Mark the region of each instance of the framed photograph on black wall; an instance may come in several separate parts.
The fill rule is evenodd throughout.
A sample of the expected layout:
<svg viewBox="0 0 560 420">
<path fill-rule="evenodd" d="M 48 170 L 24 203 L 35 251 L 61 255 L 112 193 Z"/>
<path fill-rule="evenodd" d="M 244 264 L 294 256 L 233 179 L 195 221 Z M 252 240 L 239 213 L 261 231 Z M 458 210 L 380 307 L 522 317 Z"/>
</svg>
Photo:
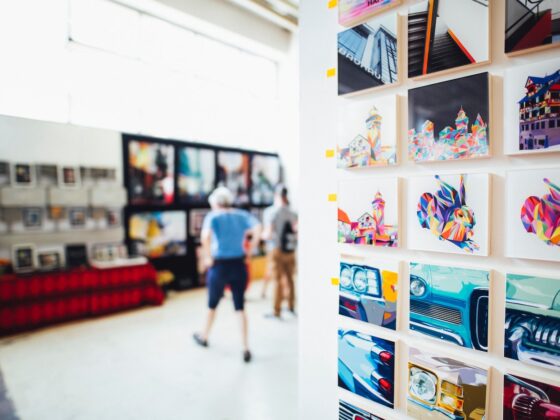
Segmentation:
<svg viewBox="0 0 560 420">
<path fill-rule="evenodd" d="M 201 204 L 206 204 L 209 196 L 215 187 L 216 181 L 216 154 L 214 150 L 207 148 L 191 146 L 178 147 L 178 169 L 177 173 L 178 185 L 178 192 L 179 200 L 184 203 Z"/>
<path fill-rule="evenodd" d="M 282 180 L 282 173 L 279 156 L 259 154 L 253 154 L 251 161 L 251 203 L 254 205 L 271 205 L 273 202 L 275 189 Z"/>
</svg>

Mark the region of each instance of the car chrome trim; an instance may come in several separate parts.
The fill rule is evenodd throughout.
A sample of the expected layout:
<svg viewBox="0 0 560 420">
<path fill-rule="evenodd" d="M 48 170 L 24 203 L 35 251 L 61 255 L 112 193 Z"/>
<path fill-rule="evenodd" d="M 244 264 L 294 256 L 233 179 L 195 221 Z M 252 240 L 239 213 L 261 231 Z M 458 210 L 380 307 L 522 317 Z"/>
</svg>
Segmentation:
<svg viewBox="0 0 560 420">
<path fill-rule="evenodd" d="M 423 329 L 427 330 L 446 336 L 450 338 L 457 343 L 462 346 L 464 346 L 464 342 L 463 338 L 459 335 L 451 332 L 446 331 L 433 327 L 429 326 L 429 325 L 414 321 L 410 321 L 410 327 L 414 326 L 418 328 L 419 330 Z"/>
<path fill-rule="evenodd" d="M 519 300 L 511 298 L 507 298 L 506 301 L 507 304 L 512 304 L 526 306 L 534 308 L 546 310 L 550 310 L 552 308 L 548 305 L 531 302 Z"/>
</svg>

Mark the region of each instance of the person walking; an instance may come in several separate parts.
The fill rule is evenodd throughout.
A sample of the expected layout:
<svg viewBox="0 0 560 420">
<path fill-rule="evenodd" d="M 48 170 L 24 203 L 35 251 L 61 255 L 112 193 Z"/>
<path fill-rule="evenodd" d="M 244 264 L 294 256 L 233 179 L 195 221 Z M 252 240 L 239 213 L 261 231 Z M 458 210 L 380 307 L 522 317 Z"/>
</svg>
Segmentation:
<svg viewBox="0 0 560 420">
<path fill-rule="evenodd" d="M 263 239 L 267 240 L 272 262 L 272 270 L 276 285 L 274 297 L 273 316 L 279 319 L 281 314 L 281 306 L 285 291 L 285 287 L 287 287 L 288 297 L 288 307 L 291 312 L 295 314 L 295 289 L 293 280 L 295 268 L 295 255 L 297 236 L 297 214 L 291 210 L 288 198 L 288 191 L 285 186 L 279 185 L 276 189 L 274 202 L 273 206 L 266 209 L 263 216 L 264 226 Z"/>
<path fill-rule="evenodd" d="M 201 333 L 195 333 L 193 337 L 196 343 L 204 347 L 208 347 L 208 339 L 216 314 L 216 309 L 220 300 L 223 296 L 225 286 L 229 285 L 233 297 L 234 307 L 240 321 L 243 351 L 243 360 L 248 363 L 252 358 L 248 342 L 248 322 L 244 307 L 244 296 L 248 278 L 247 264 L 252 251 L 244 246 L 245 239 L 251 237 L 253 246 L 260 236 L 260 225 L 257 219 L 250 213 L 244 210 L 231 208 L 234 201 L 233 195 L 226 187 L 217 187 L 208 198 L 212 211 L 204 218 L 201 235 L 203 253 L 206 257 L 208 297 L 208 310 L 205 327 Z"/>
</svg>

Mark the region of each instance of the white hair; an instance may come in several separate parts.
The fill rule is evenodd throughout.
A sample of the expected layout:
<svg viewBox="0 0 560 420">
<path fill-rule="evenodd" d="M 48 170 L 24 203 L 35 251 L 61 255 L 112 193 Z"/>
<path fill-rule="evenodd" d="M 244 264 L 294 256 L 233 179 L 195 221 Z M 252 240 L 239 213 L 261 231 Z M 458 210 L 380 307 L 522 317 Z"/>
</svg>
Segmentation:
<svg viewBox="0 0 560 420">
<path fill-rule="evenodd" d="M 220 186 L 215 189 L 210 195 L 208 199 L 209 202 L 212 207 L 231 207 L 234 201 L 234 197 L 230 190 L 226 187 Z"/>
</svg>

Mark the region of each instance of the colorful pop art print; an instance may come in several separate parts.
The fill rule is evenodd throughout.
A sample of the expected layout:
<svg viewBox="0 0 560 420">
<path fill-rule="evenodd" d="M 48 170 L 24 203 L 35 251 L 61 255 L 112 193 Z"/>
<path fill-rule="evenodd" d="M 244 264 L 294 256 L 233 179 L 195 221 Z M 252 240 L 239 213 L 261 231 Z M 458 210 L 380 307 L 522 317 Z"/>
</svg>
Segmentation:
<svg viewBox="0 0 560 420">
<path fill-rule="evenodd" d="M 489 0 L 441 0 L 437 1 L 429 0 L 413 5 L 409 8 L 408 21 L 408 74 L 410 78 L 418 77 L 459 68 L 474 64 L 489 62 Z"/>
<path fill-rule="evenodd" d="M 560 275 L 556 279 L 530 275 L 506 274 L 506 302 L 504 356 L 508 358 L 560 372 L 560 354 L 558 347 L 560 336 Z"/>
<path fill-rule="evenodd" d="M 515 55 L 534 50 L 543 49 L 560 45 L 560 3 L 556 0 L 506 0 L 505 43 L 505 53 L 511 55 Z"/>
<path fill-rule="evenodd" d="M 341 255 L 339 282 L 339 314 L 344 316 L 392 330 L 396 329 L 399 266 L 398 262 Z"/>
<path fill-rule="evenodd" d="M 512 67 L 504 72 L 504 150 L 506 154 L 521 154 L 551 152 L 560 152 L 560 58 L 521 66 Z"/>
<path fill-rule="evenodd" d="M 338 386 L 359 396 L 388 407 L 393 408 L 394 404 L 395 350 L 395 342 L 353 330 L 338 329 Z"/>
<path fill-rule="evenodd" d="M 218 151 L 218 185 L 227 187 L 234 195 L 235 199 L 234 205 L 238 206 L 249 205 L 250 162 L 250 158 L 247 153 L 228 151 Z"/>
<path fill-rule="evenodd" d="M 338 5 L 338 16 L 339 24 L 345 26 L 354 26 L 354 25 L 372 17 L 377 14 L 385 11 L 401 4 L 402 0 L 339 0 Z"/>
<path fill-rule="evenodd" d="M 215 187 L 216 175 L 216 161 L 215 150 L 198 147 L 185 146 L 179 149 L 178 184 L 178 191 L 179 197 L 182 202 L 197 203 L 202 203 L 206 204 L 208 197 Z"/>
<path fill-rule="evenodd" d="M 484 351 L 488 350 L 489 271 L 411 262 L 410 267 L 410 329 L 416 333 L 463 347 Z"/>
<path fill-rule="evenodd" d="M 560 387 L 555 385 L 550 384 L 510 374 L 504 374 L 504 381 L 503 406 L 503 420 L 533 419 L 560 419 Z"/>
<path fill-rule="evenodd" d="M 338 193 L 338 242 L 343 243 L 387 247 L 395 247 L 399 246 L 398 238 L 399 234 L 398 223 L 399 208 L 398 191 L 399 179 L 395 178 L 360 178 L 339 182 Z"/>
<path fill-rule="evenodd" d="M 407 411 L 408 416 L 417 419 L 484 419 L 486 411 L 486 397 L 488 377 L 488 371 L 455 359 L 422 351 L 411 346 L 409 350 L 408 375 Z"/>
<path fill-rule="evenodd" d="M 142 255 L 151 258 L 186 255 L 187 249 L 186 239 L 187 233 L 187 219 L 186 212 L 182 211 L 153 211 L 149 212 L 137 213 L 131 216 L 129 222 L 129 237 L 135 254 Z"/>
<path fill-rule="evenodd" d="M 337 135 L 337 167 L 342 169 L 393 165 L 397 164 L 397 96 L 392 95 L 373 99 L 369 98 L 365 100 L 355 100 L 339 98 L 339 113 Z"/>
<path fill-rule="evenodd" d="M 419 176 L 413 177 L 408 180 L 408 201 L 409 209 L 407 213 L 408 239 L 408 246 L 412 249 L 484 256 L 489 255 L 489 208 L 490 178 L 488 174 L 443 174 L 441 175 Z"/>
<path fill-rule="evenodd" d="M 339 400 L 339 420 L 383 420 L 382 418 L 375 415 L 367 411 L 345 401 Z"/>
<path fill-rule="evenodd" d="M 398 13 L 388 13 L 357 26 L 343 31 L 338 34 L 338 94 L 343 95 L 394 84 L 399 81 L 398 58 Z"/>
<path fill-rule="evenodd" d="M 490 153 L 489 142 L 489 121 L 490 111 L 489 88 L 490 78 L 488 72 L 474 75 L 412 89 L 408 91 L 408 159 L 419 162 L 455 160 L 488 157 Z"/>
<path fill-rule="evenodd" d="M 520 171 L 509 171 L 506 178 L 507 188 L 506 208 L 507 226 L 506 256 L 516 258 L 536 259 L 541 260 L 560 261 L 560 168 Z"/>
<path fill-rule="evenodd" d="M 254 154 L 251 159 L 251 201 L 253 205 L 270 205 L 273 203 L 275 190 L 281 181 L 282 171 L 279 156 Z"/>
</svg>

